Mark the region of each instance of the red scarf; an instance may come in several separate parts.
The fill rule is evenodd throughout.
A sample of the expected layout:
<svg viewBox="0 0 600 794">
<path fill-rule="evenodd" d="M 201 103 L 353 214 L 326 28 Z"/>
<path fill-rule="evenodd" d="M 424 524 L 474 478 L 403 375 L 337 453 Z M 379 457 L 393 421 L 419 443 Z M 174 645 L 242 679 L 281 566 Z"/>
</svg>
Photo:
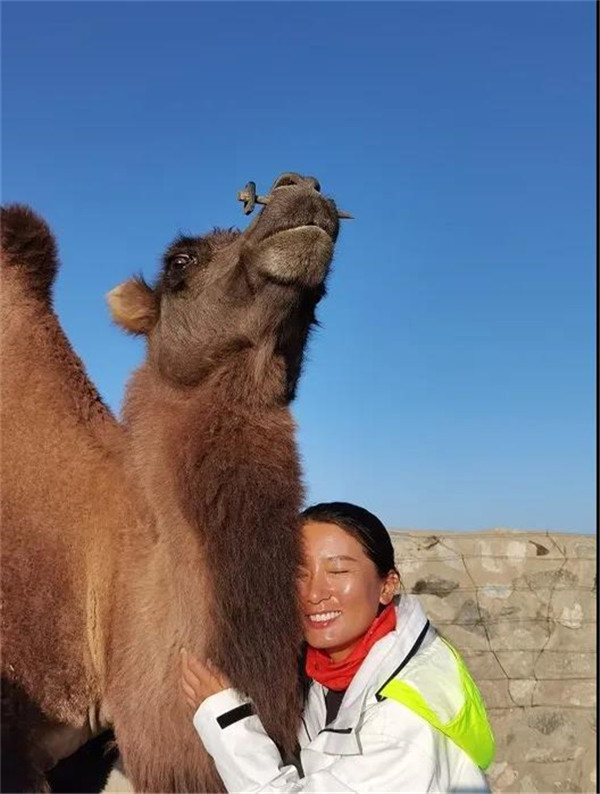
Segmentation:
<svg viewBox="0 0 600 794">
<path fill-rule="evenodd" d="M 327 688 L 338 691 L 346 689 L 370 650 L 376 642 L 395 628 L 396 624 L 396 611 L 393 603 L 387 606 L 373 622 L 368 630 L 354 647 L 348 656 L 338 663 L 334 662 L 325 651 L 308 646 L 305 666 L 306 674 Z"/>
</svg>

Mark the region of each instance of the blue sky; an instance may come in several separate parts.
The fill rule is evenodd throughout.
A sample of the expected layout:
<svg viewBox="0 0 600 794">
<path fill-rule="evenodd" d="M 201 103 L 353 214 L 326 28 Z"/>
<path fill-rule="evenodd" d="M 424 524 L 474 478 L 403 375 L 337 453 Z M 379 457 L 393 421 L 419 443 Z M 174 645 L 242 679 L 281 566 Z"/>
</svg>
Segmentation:
<svg viewBox="0 0 600 794">
<path fill-rule="evenodd" d="M 29 203 L 47 218 L 57 234 L 63 261 L 54 300 L 64 328 L 109 405 L 118 411 L 126 381 L 143 356 L 143 342 L 124 337 L 110 322 L 103 294 L 136 270 L 154 277 L 162 250 L 179 230 L 201 234 L 213 226 L 246 225 L 235 193 L 251 178 L 263 193 L 282 170 L 313 174 L 356 220 L 344 222 L 328 293 L 318 312 L 323 327 L 314 335 L 295 410 L 309 500 L 349 499 L 374 510 L 390 527 L 441 530 L 470 530 L 501 527 L 595 532 L 595 33 L 595 8 L 592 2 L 265 2 L 2 2 L 2 199 Z"/>
</svg>

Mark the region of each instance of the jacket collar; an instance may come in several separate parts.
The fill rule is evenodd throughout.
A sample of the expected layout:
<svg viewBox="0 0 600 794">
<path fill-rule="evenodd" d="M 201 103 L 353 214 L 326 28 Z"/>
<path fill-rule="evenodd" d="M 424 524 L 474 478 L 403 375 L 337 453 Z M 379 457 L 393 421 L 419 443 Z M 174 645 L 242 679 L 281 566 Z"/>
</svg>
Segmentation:
<svg viewBox="0 0 600 794">
<path fill-rule="evenodd" d="M 396 605 L 397 621 L 395 629 L 380 640 L 372 647 L 353 679 L 344 696 L 338 715 L 332 724 L 321 730 L 315 742 L 323 752 L 344 755 L 361 753 L 360 745 L 356 732 L 361 715 L 370 702 L 376 703 L 375 693 L 402 663 L 410 652 L 426 625 L 427 619 L 417 597 L 410 595 L 402 595 Z M 318 708 L 323 719 L 325 705 L 320 706 L 324 696 L 323 687 L 315 682 L 311 688 L 310 706 Z M 428 644 L 435 635 L 435 630 L 430 628 L 425 637 L 424 645 Z M 310 747 L 316 746 L 314 741 Z"/>
</svg>

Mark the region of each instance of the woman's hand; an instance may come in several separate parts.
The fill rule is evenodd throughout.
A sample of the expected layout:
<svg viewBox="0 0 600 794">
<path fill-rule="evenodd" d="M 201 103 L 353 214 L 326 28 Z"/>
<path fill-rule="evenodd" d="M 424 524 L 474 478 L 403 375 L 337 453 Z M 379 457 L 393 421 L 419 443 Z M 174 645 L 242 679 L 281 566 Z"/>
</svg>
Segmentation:
<svg viewBox="0 0 600 794">
<path fill-rule="evenodd" d="M 188 704 L 195 711 L 206 698 L 232 686 L 227 677 L 208 662 L 202 663 L 192 654 L 184 649 L 181 649 L 181 663 L 182 667 L 181 684 L 184 695 Z"/>
</svg>

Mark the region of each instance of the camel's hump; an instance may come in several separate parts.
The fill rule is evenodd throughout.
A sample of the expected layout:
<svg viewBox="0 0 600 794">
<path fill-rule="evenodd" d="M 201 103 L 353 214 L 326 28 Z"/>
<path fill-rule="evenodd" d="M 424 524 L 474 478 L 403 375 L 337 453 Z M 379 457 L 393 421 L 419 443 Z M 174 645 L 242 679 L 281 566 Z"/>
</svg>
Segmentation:
<svg viewBox="0 0 600 794">
<path fill-rule="evenodd" d="M 1 208 L 0 222 L 2 261 L 2 268 L 13 267 L 21 268 L 26 274 L 31 289 L 36 291 L 41 297 L 48 299 L 58 266 L 57 246 L 53 235 L 47 223 L 28 206 L 20 204 L 12 204 Z"/>
</svg>

